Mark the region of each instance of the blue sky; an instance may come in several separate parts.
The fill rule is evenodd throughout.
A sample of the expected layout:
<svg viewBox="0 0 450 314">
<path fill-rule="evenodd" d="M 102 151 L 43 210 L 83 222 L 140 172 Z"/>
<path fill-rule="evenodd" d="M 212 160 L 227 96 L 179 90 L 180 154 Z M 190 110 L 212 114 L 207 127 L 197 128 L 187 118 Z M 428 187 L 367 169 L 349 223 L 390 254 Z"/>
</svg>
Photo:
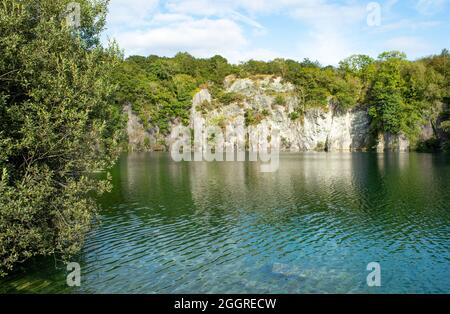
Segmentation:
<svg viewBox="0 0 450 314">
<path fill-rule="evenodd" d="M 400 50 L 406 52 L 410 60 L 439 52 L 444 48 L 450 48 L 450 0 L 402 0 L 367 1 L 345 0 L 338 1 L 326 0 L 134 0 L 110 0 L 109 12 L 104 40 L 115 38 L 127 56 L 133 54 L 171 56 L 180 51 L 186 51 L 197 57 L 209 57 L 219 53 L 231 62 L 236 63 L 250 59 L 267 60 L 279 57 L 300 60 L 307 58 L 318 61 L 325 65 L 335 65 L 344 58 L 353 54 L 367 54 L 375 57 L 380 53 L 387 50 Z"/>
</svg>

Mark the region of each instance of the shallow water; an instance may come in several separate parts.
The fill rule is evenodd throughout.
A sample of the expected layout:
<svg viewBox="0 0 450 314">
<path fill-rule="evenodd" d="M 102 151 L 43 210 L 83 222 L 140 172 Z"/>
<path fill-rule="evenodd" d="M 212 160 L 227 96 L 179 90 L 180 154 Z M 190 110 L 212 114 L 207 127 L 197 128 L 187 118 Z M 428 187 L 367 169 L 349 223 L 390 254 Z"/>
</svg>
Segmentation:
<svg viewBox="0 0 450 314">
<path fill-rule="evenodd" d="M 174 162 L 165 153 L 124 154 L 112 172 L 114 189 L 112 193 L 102 198 L 101 224 L 90 233 L 81 254 L 73 260 L 81 264 L 81 287 L 66 286 L 66 269 L 52 258 L 32 262 L 0 282 L 0 292 L 32 292 L 101 293 L 115 292 L 146 293 L 430 293 L 450 293 L 450 156 L 412 153 L 388 154 L 364 153 L 318 153 L 282 154 L 278 171 L 274 173 L 261 173 L 257 162 Z M 381 287 L 368 287 L 366 265 L 371 262 L 379 262 L 381 266 Z"/>
</svg>

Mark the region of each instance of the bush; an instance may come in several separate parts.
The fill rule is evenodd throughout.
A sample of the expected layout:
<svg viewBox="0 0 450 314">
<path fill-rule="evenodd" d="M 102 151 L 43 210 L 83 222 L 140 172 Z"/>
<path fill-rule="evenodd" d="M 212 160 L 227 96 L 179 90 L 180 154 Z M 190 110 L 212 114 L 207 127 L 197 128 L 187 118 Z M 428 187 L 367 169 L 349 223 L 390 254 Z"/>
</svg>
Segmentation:
<svg viewBox="0 0 450 314">
<path fill-rule="evenodd" d="M 0 9 L 0 74 L 0 138 L 0 263 L 0 275 L 4 275 L 12 270 L 15 264 L 22 262 L 34 256 L 56 254 L 66 257 L 77 252 L 82 246 L 85 234 L 89 229 L 98 209 L 94 197 L 109 190 L 109 180 L 96 180 L 89 175 L 92 171 L 107 169 L 116 160 L 122 128 L 120 110 L 112 104 L 115 86 L 110 79 L 121 57 L 114 46 L 108 49 L 101 48 L 99 33 L 105 22 L 106 6 L 103 2 L 78 0 L 82 7 L 83 23 L 77 32 L 65 25 L 62 14 L 66 9 L 67 0 L 3 0 Z"/>
<path fill-rule="evenodd" d="M 201 104 L 196 107 L 196 110 L 200 112 L 204 115 L 205 115 L 210 111 L 214 109 L 214 104 L 206 100 L 203 100 Z"/>
<path fill-rule="evenodd" d="M 294 111 L 295 112 L 291 112 L 289 115 L 289 118 L 294 121 L 298 119 L 300 116 L 298 112 Z"/>
<path fill-rule="evenodd" d="M 233 103 L 239 103 L 243 101 L 244 100 L 244 96 L 240 94 L 233 92 L 225 92 L 220 95 L 219 94 L 218 100 L 221 104 L 225 105 L 229 105 Z"/>
<path fill-rule="evenodd" d="M 260 124 L 263 119 L 264 119 L 264 115 L 256 110 L 252 109 L 246 109 L 244 115 L 245 121 L 245 125 L 247 126 L 256 125 Z"/>
<path fill-rule="evenodd" d="M 445 121 L 440 124 L 440 128 L 445 131 L 445 132 L 450 133 L 450 120 L 446 121 Z"/>
<path fill-rule="evenodd" d="M 274 100 L 274 104 L 277 105 L 282 106 L 286 105 L 286 101 L 284 96 L 279 94 L 277 95 L 276 96 Z"/>
<path fill-rule="evenodd" d="M 262 115 L 266 117 L 271 115 L 270 114 L 270 113 L 268 109 L 263 109 L 261 112 Z"/>
<path fill-rule="evenodd" d="M 430 138 L 430 139 L 423 141 L 419 142 L 417 146 L 416 150 L 420 152 L 436 152 L 440 150 L 440 142 L 438 139 L 434 138 Z"/>
<path fill-rule="evenodd" d="M 210 120 L 210 124 L 213 126 L 218 126 L 223 130 L 227 129 L 226 128 L 226 117 L 223 115 L 219 115 L 214 117 Z"/>
</svg>

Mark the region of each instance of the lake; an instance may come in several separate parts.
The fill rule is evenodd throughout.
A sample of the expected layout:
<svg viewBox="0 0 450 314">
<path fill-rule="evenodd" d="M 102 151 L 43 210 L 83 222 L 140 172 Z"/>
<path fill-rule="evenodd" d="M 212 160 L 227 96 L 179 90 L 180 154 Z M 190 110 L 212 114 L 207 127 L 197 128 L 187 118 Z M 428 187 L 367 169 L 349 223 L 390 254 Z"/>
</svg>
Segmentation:
<svg viewBox="0 0 450 314">
<path fill-rule="evenodd" d="M 102 206 L 101 221 L 87 237 L 83 251 L 72 260 L 81 264 L 81 287 L 69 287 L 66 283 L 67 269 L 52 258 L 44 258 L 28 263 L 9 277 L 0 280 L 0 292 L 129 293 L 450 293 L 450 156 L 443 154 L 393 153 L 281 153 L 279 171 L 272 173 L 261 173 L 258 162 L 173 162 L 167 153 L 135 153 L 122 155 L 118 163 L 111 171 L 114 187 L 113 191 L 99 200 Z M 368 287 L 366 278 L 372 270 L 365 269 L 370 262 L 378 262 L 381 268 L 381 287 Z"/>
</svg>

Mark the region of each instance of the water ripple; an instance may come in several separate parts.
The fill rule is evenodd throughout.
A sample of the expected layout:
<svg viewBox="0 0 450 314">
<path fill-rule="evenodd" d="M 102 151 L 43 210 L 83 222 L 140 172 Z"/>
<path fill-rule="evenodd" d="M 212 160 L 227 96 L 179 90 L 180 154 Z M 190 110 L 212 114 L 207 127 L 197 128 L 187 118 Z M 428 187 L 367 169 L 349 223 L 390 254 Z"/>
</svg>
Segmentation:
<svg viewBox="0 0 450 314">
<path fill-rule="evenodd" d="M 25 273 L 21 272 L 0 281 L 0 292 L 55 292 L 206 293 L 351 293 L 368 292 L 449 293 L 450 281 L 450 179 L 450 160 L 432 155 L 406 154 L 397 156 L 362 154 L 283 154 L 278 172 L 271 174 L 260 173 L 255 163 L 174 163 L 165 155 L 152 154 L 124 156 L 113 172 L 115 187 L 113 193 L 102 200 L 102 223 L 89 234 L 79 260 L 82 265 L 83 285 L 75 290 L 65 285 L 65 272 L 63 267 L 55 269 L 54 262 L 46 260 L 39 262 Z M 383 286 L 375 292 L 365 285 L 366 264 L 378 260 L 383 268 Z"/>
</svg>

